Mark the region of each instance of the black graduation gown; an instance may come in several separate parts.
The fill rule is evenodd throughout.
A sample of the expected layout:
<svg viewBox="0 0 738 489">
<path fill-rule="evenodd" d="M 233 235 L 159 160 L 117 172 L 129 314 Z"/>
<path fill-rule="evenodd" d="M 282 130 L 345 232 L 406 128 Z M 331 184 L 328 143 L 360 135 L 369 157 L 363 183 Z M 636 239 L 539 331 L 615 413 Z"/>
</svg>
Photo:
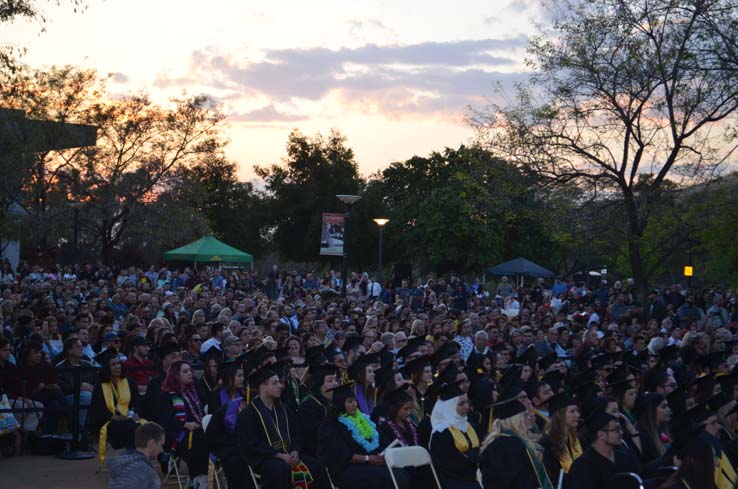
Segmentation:
<svg viewBox="0 0 738 489">
<path fill-rule="evenodd" d="M 208 462 L 208 447 L 202 427 L 191 432 L 184 429 L 184 424 L 188 422 L 198 422 L 194 415 L 185 402 L 185 410 L 186 414 L 184 423 L 177 418 L 171 394 L 159 391 L 156 413 L 159 423 L 164 428 L 166 437 L 165 450 L 174 448 L 178 456 L 184 460 L 192 477 L 207 474 Z M 204 395 L 198 390 L 197 394 L 201 404 L 201 408 L 204 412 L 205 405 L 203 401 Z M 177 439 L 184 433 L 182 440 Z M 190 444 L 190 432 L 193 437 Z"/>
<path fill-rule="evenodd" d="M 112 414 L 107 410 L 100 382 L 94 388 L 90 407 L 88 413 L 88 426 L 91 433 L 98 433 L 104 424 L 110 421 L 107 428 L 107 441 L 114 449 L 125 448 L 134 448 L 134 433 L 138 424 L 131 419 L 124 420 L 111 420 Z M 130 379 L 125 379 L 128 383 L 131 395 L 131 399 L 129 405 L 129 410 L 139 413 L 140 398 L 137 387 Z M 129 413 L 120 413 L 121 415 L 125 416 Z"/>
<path fill-rule="evenodd" d="M 326 419 L 331 409 L 331 404 L 329 400 L 320 395 L 313 394 L 304 399 L 300 406 L 298 413 L 299 427 L 301 431 L 303 448 L 305 452 L 313 456 L 317 456 L 318 450 L 317 445 L 319 427 Z"/>
<path fill-rule="evenodd" d="M 478 489 L 476 475 L 479 458 L 479 447 L 471 448 L 464 454 L 456 448 L 451 432 L 447 429 L 442 432 L 433 433 L 430 440 L 430 452 L 434 466 L 444 489 Z M 471 445 L 470 441 L 467 436 L 467 442 Z"/>
<path fill-rule="evenodd" d="M 481 454 L 479 463 L 483 481 L 484 489 L 538 489 L 540 485 L 534 468 L 531 464 L 526 448 L 522 441 L 510 436 L 499 436 L 493 440 Z M 581 487 L 594 487 L 586 485 Z"/>
<path fill-rule="evenodd" d="M 267 408 L 261 399 L 257 397 L 238 415 L 236 426 L 237 440 L 241 456 L 262 478 L 263 487 L 273 489 L 291 489 L 291 470 L 288 464 L 274 456 L 281 453 L 298 452 L 300 459 L 309 469 L 314 479 L 313 489 L 325 488 L 326 482 L 322 466 L 302 450 L 299 432 L 294 423 L 294 417 L 288 414 L 289 410 L 279 402 L 275 403 L 272 409 Z"/>
<path fill-rule="evenodd" d="M 619 484 L 615 480 L 615 474 L 625 472 L 632 472 L 637 473 L 637 467 L 634 467 L 629 457 L 620 448 L 614 451 L 614 463 L 608 459 L 599 454 L 593 447 L 589 447 L 584 452 L 572 465 L 564 483 L 564 489 L 579 489 L 583 487 L 590 487 L 600 489 L 617 489 Z"/>
<path fill-rule="evenodd" d="M 206 432 L 206 437 L 209 449 L 218 459 L 222 465 L 229 483 L 229 487 L 250 489 L 254 486 L 246 468 L 242 464 L 235 427 L 232 432 L 227 430 L 225 423 L 225 416 L 228 406 L 223 404 L 212 416 Z"/>
<path fill-rule="evenodd" d="M 335 484 L 340 488 L 361 489 L 387 489 L 393 487 L 392 479 L 386 466 L 378 465 L 356 464 L 351 462 L 353 454 L 364 455 L 375 454 L 379 452 L 379 448 L 368 453 L 355 441 L 347 428 L 341 423 L 335 419 L 328 419 L 321 426 L 318 433 L 318 452 L 320 460 L 328 469 Z M 408 489 L 408 476 L 405 470 L 399 469 L 393 471 L 401 489 Z"/>
<path fill-rule="evenodd" d="M 153 421 L 163 425 L 160 417 L 157 413 L 157 407 L 160 401 L 161 389 L 165 376 L 164 374 L 159 374 L 150 381 L 141 403 L 141 408 L 140 416 L 149 421 Z"/>
</svg>

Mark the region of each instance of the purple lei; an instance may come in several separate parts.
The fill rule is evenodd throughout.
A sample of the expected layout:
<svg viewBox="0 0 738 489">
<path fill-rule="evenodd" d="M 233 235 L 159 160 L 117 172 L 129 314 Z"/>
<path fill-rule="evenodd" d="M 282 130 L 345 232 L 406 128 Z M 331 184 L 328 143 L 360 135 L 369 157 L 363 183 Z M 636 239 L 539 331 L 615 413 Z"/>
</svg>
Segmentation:
<svg viewBox="0 0 738 489">
<path fill-rule="evenodd" d="M 412 423 L 405 423 L 409 426 L 413 441 L 412 445 L 404 438 L 403 432 L 395 422 L 389 419 L 385 420 L 392 430 L 397 439 L 401 444 L 403 446 L 417 446 L 419 445 L 417 433 L 416 429 Z"/>
</svg>

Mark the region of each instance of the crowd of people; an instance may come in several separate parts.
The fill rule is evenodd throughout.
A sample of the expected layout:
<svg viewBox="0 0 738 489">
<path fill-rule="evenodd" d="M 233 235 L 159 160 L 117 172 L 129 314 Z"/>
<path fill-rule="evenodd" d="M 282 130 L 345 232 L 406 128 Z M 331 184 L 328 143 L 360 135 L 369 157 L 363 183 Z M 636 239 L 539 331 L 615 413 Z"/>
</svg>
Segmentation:
<svg viewBox="0 0 738 489">
<path fill-rule="evenodd" d="M 738 354 L 736 293 L 716 286 L 694 291 L 676 285 L 650 291 L 642 301 L 632 280 L 590 286 L 570 280 L 536 281 L 525 286 L 503 277 L 493 283 L 450 276 L 380 282 L 366 273 L 351 273 L 345 283 L 339 272 L 319 274 L 273 269 L 264 276 L 245 270 L 163 268 L 113 270 L 92 264 L 48 270 L 23 264 L 16 270 L 4 263 L 0 280 L 0 391 L 24 411 L 15 414 L 24 432 L 56 434 L 77 423 L 104 459 L 107 446 L 130 449 L 120 457 L 136 462 L 158 454 L 155 426 L 163 427 L 162 471 L 173 458 L 185 463 L 192 487 L 207 488 L 210 461 L 218 460 L 231 488 L 252 488 L 252 470 L 264 489 L 330 488 L 329 478 L 340 488 L 386 489 L 395 483 L 403 489 L 435 485 L 434 475 L 427 467 L 387 469 L 384 453 L 389 446 L 419 446 L 428 450 L 443 489 L 623 488 L 626 472 L 641 477 L 647 487 L 671 489 L 735 489 L 738 458 Z M 83 409 L 77 414 L 70 410 L 77 388 Z M 108 461 L 113 476 L 124 464 L 115 456 Z M 80 383 L 75 381 L 74 368 L 82 367 Z"/>
</svg>

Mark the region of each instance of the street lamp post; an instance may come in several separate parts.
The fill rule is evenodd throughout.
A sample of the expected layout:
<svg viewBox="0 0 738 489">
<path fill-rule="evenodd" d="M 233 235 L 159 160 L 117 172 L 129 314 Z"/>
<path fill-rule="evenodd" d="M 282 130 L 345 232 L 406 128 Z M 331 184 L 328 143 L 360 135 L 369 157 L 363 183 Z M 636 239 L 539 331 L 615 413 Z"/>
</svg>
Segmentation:
<svg viewBox="0 0 738 489">
<path fill-rule="evenodd" d="M 348 271 L 348 265 L 350 233 L 350 214 L 352 205 L 362 198 L 357 195 L 338 194 L 336 197 L 347 206 L 347 210 L 344 215 L 345 216 L 344 225 L 342 269 L 342 280 L 340 294 L 341 292 L 341 297 L 346 297 L 346 287 Z"/>
<path fill-rule="evenodd" d="M 79 216 L 81 203 L 77 202 L 70 203 L 74 214 L 73 229 L 73 259 L 76 265 L 79 261 L 79 249 L 78 245 L 79 227 Z"/>
<path fill-rule="evenodd" d="M 379 229 L 378 257 L 378 265 L 377 280 L 380 284 L 382 283 L 383 257 L 383 229 L 385 225 L 389 222 L 389 219 L 383 218 L 374 218 L 373 221 L 378 225 Z"/>
</svg>

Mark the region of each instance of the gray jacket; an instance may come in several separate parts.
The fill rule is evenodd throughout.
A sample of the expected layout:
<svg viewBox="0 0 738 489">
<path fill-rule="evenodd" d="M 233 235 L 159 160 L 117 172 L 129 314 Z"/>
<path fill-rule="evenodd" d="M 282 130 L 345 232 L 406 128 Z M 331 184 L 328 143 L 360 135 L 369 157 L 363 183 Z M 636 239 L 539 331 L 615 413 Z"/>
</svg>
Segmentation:
<svg viewBox="0 0 738 489">
<path fill-rule="evenodd" d="M 128 450 L 115 457 L 108 459 L 107 465 L 109 470 L 108 489 L 160 489 L 160 479 L 157 473 L 150 463 L 142 453 L 135 450 Z"/>
</svg>

